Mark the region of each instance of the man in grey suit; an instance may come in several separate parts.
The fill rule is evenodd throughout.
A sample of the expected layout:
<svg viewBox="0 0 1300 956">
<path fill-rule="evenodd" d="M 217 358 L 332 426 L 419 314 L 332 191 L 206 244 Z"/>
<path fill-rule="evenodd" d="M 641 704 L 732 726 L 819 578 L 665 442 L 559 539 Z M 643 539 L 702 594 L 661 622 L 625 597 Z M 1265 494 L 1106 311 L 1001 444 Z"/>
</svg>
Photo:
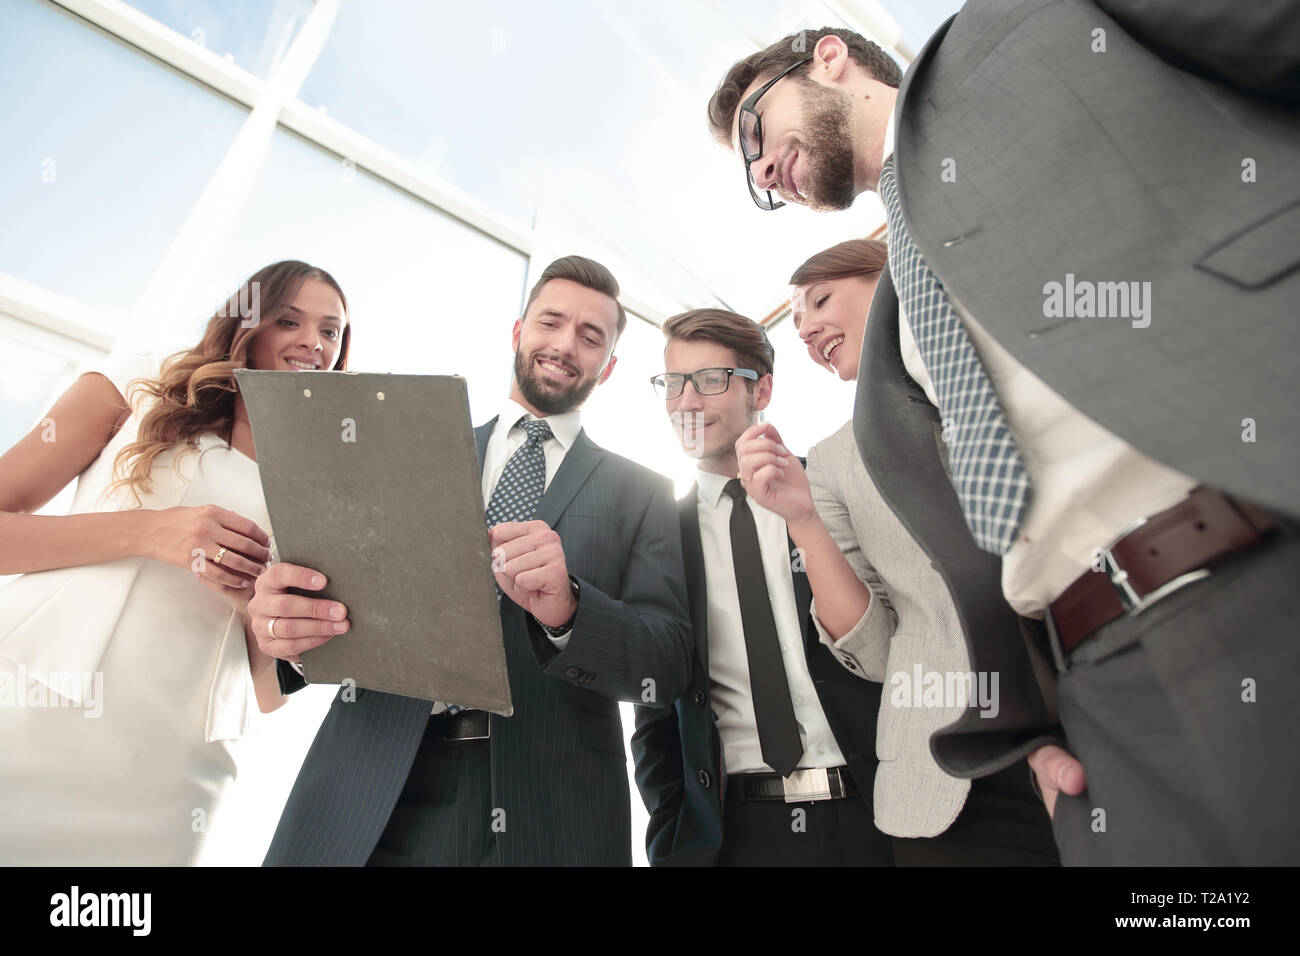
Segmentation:
<svg viewBox="0 0 1300 956">
<path fill-rule="evenodd" d="M 511 690 L 515 710 L 512 718 L 370 690 L 337 696 L 305 760 L 265 860 L 265 865 L 630 865 L 630 808 L 619 700 L 671 703 L 686 687 L 692 656 L 679 533 L 670 484 L 661 476 L 596 446 L 581 429 L 578 408 L 615 367 L 614 345 L 627 320 L 613 275 L 593 260 L 570 255 L 549 265 L 530 293 L 524 316 L 514 324 L 515 381 L 498 417 L 476 430 Z M 319 591 L 325 580 L 311 569 L 281 564 L 262 574 L 249 608 L 253 630 L 265 652 L 278 658 L 282 691 L 290 693 L 304 684 L 288 662 L 347 628 L 346 609 L 334 602 L 287 593 L 289 586 Z"/>
<path fill-rule="evenodd" d="M 1295 863 L 1300 857 L 1300 766 L 1288 737 L 1300 716 L 1300 663 L 1288 597 L 1300 563 L 1295 521 L 1300 484 L 1293 451 L 1300 415 L 1291 367 L 1300 226 L 1300 7 L 1273 0 L 1242 6 L 1219 0 L 972 0 L 927 43 L 903 79 L 880 49 L 847 31 L 826 29 L 787 38 L 733 67 L 709 104 L 712 133 L 742 154 L 749 190 L 762 209 L 779 207 L 772 194 L 819 209 L 845 209 L 864 190 L 879 193 L 890 221 L 890 263 L 870 310 L 854 429 L 870 475 L 902 520 L 927 548 L 962 604 L 961 581 L 977 550 L 1001 562 L 1002 588 L 1016 611 L 1044 622 L 1042 639 L 971 640 L 973 667 L 1002 672 L 1004 722 L 989 734 L 965 718 L 932 739 L 936 755 L 954 775 L 979 776 L 1031 753 L 1066 863 Z M 950 481 L 919 481 L 890 467 L 901 456 Z M 1058 712 L 1072 756 L 1053 727 Z"/>
</svg>

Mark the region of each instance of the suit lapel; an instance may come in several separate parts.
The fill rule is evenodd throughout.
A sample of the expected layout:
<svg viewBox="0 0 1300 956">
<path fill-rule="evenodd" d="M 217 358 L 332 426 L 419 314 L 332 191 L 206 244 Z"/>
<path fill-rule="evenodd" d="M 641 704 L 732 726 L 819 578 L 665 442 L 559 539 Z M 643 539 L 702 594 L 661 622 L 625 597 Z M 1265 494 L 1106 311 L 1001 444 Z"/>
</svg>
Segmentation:
<svg viewBox="0 0 1300 956">
<path fill-rule="evenodd" d="M 806 646 L 809 639 L 811 626 L 810 613 L 812 594 L 806 570 L 795 570 L 796 565 L 792 563 L 792 572 L 793 587 L 796 603 L 796 610 L 799 620 L 802 636 Z M 795 562 L 795 555 L 796 547 L 791 538 L 787 537 L 788 552 L 791 556 L 790 561 Z M 802 568 L 803 564 L 802 557 L 799 557 L 797 567 Z"/>
<path fill-rule="evenodd" d="M 812 591 L 801 554 L 796 561 L 796 545 L 787 534 L 787 552 L 790 557 L 792 573 L 793 587 L 796 603 L 796 610 L 805 646 L 808 642 L 811 628 L 810 610 L 812 598 Z M 807 458 L 799 458 L 801 467 L 807 468 Z"/>
<path fill-rule="evenodd" d="M 486 451 L 491 436 L 497 422 L 498 418 L 493 418 L 492 420 L 480 426 L 474 430 L 478 456 L 478 461 L 480 469 L 481 475 L 485 464 Z"/>
<path fill-rule="evenodd" d="M 906 373 L 900 350 L 898 302 L 888 267 L 882 272 L 870 311 L 864 338 L 854 414 L 855 439 L 867 470 L 886 502 L 921 546 L 942 566 L 963 550 L 950 538 L 957 527 L 966 528 L 956 493 L 943 467 L 938 429 L 939 415 L 918 384 Z"/>
<path fill-rule="evenodd" d="M 697 665 L 703 674 L 708 674 L 707 589 L 698 512 L 698 486 L 694 483 L 689 493 L 678 503 L 684 567 L 688 590 L 688 600 L 694 632 Z"/>
<path fill-rule="evenodd" d="M 554 526 L 579 490 L 604 456 L 604 451 L 594 444 L 586 435 L 585 430 L 580 430 L 572 448 L 567 451 L 559 469 L 553 478 L 535 514 L 535 519 L 545 521 L 550 527 Z"/>
<path fill-rule="evenodd" d="M 563 514 L 564 510 L 604 455 L 603 451 L 587 437 L 585 431 L 580 431 L 572 447 L 568 451 L 539 504 L 535 518 L 553 526 Z M 487 448 L 498 418 L 493 419 L 475 429 L 475 435 L 480 471 L 484 469 Z"/>
</svg>

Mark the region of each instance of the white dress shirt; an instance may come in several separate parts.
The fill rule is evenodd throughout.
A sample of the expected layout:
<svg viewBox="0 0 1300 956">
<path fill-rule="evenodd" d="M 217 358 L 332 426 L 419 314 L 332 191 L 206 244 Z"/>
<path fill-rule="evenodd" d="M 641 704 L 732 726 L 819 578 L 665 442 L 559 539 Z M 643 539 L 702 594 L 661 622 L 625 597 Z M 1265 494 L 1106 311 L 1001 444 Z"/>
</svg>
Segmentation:
<svg viewBox="0 0 1300 956">
<path fill-rule="evenodd" d="M 1018 613 L 1040 617 L 1044 607 L 1061 594 L 1072 581 L 1093 565 L 1093 549 L 1107 545 L 1137 521 L 1180 502 L 1198 482 L 1149 458 L 1084 415 L 1011 356 L 948 291 L 951 304 L 973 344 L 994 389 L 1030 477 L 1032 495 L 1013 544 L 1003 558 L 1002 582 L 1005 598 Z M 900 302 L 900 347 L 905 367 L 937 407 L 934 388 Z M 892 114 L 886 128 L 883 159 L 888 159 L 894 151 L 895 118 Z M 994 269 L 988 281 L 998 281 Z"/>
<path fill-rule="evenodd" d="M 723 747 L 726 773 L 774 772 L 762 759 L 750 680 L 740 605 L 731 547 L 730 524 L 733 501 L 723 490 L 729 478 L 700 470 L 698 474 L 698 510 L 704 567 L 706 572 L 708 647 L 712 707 Z M 797 768 L 839 767 L 846 761 L 832 733 L 809 673 L 793 587 L 793 574 L 785 519 L 749 500 L 760 544 L 763 568 L 795 714 L 805 751 Z"/>
</svg>

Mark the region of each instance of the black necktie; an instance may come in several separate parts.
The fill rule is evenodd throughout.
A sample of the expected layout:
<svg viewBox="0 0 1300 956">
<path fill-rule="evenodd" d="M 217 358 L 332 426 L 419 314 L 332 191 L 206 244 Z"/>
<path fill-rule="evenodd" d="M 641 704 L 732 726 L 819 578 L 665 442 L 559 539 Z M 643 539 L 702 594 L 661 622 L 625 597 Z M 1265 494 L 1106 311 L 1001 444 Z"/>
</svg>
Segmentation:
<svg viewBox="0 0 1300 956">
<path fill-rule="evenodd" d="M 730 479 L 724 489 L 733 499 L 730 527 L 733 561 L 742 619 L 751 687 L 762 756 L 765 762 L 783 776 L 790 776 L 803 753 L 803 746 L 795 717 L 763 567 L 755 521 L 739 479 Z"/>
</svg>

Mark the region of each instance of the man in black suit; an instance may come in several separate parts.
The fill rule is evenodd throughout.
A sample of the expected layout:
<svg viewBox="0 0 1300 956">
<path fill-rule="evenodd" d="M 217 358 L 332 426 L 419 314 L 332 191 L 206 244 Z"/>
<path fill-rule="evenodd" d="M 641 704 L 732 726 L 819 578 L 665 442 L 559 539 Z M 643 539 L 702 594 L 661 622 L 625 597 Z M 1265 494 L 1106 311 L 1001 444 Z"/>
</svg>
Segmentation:
<svg viewBox="0 0 1300 956">
<path fill-rule="evenodd" d="M 498 418 L 476 429 L 490 533 L 514 711 L 512 718 L 370 690 L 337 696 L 300 771 L 264 863 L 276 865 L 630 865 L 630 810 L 619 701 L 669 702 L 685 690 L 692 653 L 678 530 L 667 480 L 594 444 L 581 429 L 577 408 L 615 368 L 614 346 L 627 321 L 612 274 L 594 261 L 571 255 L 550 264 L 537 282 L 513 331 L 514 382 Z M 261 575 L 250 608 L 252 627 L 264 652 L 278 658 L 283 692 L 298 690 L 304 682 L 288 662 L 346 629 L 346 609 L 333 602 L 285 593 L 289 586 L 319 591 L 325 580 L 311 569 L 281 564 Z"/>
<path fill-rule="evenodd" d="M 1293 371 L 1300 221 L 1300 6 L 1280 0 L 972 0 L 934 35 L 903 77 L 881 49 L 846 30 L 806 31 L 735 64 L 709 103 L 713 135 L 743 154 L 747 185 L 760 208 L 777 208 L 773 193 L 815 209 L 846 209 L 862 191 L 878 192 L 889 217 L 890 260 L 869 314 L 855 413 L 856 437 L 872 480 L 928 551 L 970 618 L 979 615 L 976 567 L 998 560 L 1008 603 L 1038 623 L 1022 630 L 967 629 L 973 667 L 1002 673 L 1003 705 L 998 721 L 962 720 L 933 737 L 933 752 L 954 775 L 982 776 L 1030 753 L 1066 863 L 1295 863 L 1300 842 L 1300 765 L 1288 736 L 1300 717 L 1300 697 L 1281 690 L 1300 680 L 1291 595 L 1300 560 L 1295 521 L 1300 495 L 1293 445 L 1300 423 Z M 1256 694 L 1261 674 L 1280 692 Z"/>
<path fill-rule="evenodd" d="M 651 865 L 893 865 L 891 842 L 873 824 L 872 789 L 876 771 L 875 742 L 881 685 L 851 675 L 831 658 L 810 621 L 811 588 L 781 517 L 747 500 L 737 476 L 736 440 L 771 401 L 773 350 L 762 328 L 745 317 L 719 309 L 698 309 L 673 317 L 664 324 L 666 372 L 652 379 L 687 453 L 699 461 L 698 482 L 678 506 L 696 651 L 690 684 L 671 709 L 638 707 L 632 746 L 637 782 L 650 815 L 646 846 Z"/>
</svg>

